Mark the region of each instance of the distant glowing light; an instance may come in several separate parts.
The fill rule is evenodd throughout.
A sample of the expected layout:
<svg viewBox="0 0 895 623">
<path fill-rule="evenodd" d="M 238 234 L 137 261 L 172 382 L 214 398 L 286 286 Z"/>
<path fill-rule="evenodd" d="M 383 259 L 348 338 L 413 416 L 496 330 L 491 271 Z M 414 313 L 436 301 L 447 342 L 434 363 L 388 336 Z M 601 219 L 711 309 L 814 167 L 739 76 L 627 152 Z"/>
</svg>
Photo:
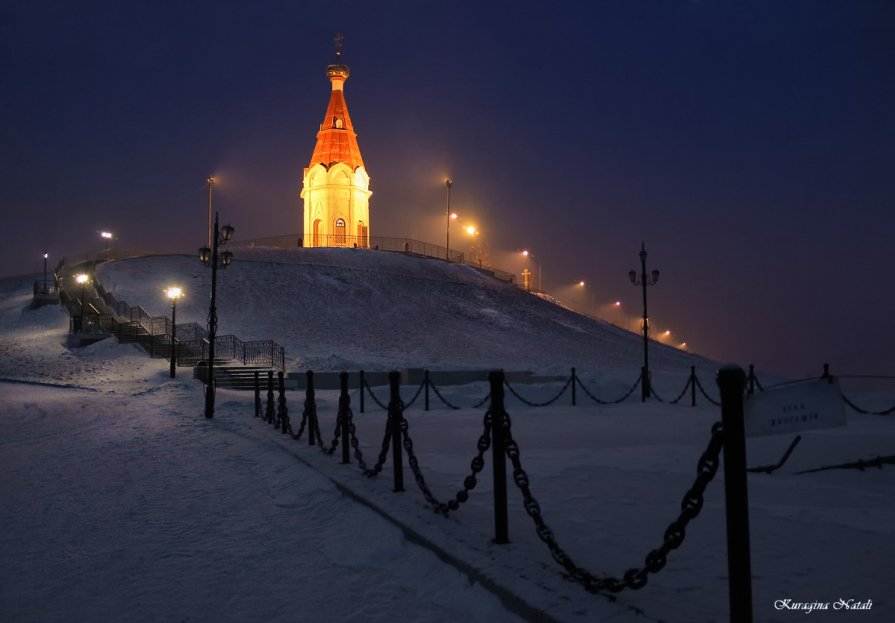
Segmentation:
<svg viewBox="0 0 895 623">
<path fill-rule="evenodd" d="M 466 227 L 466 233 L 471 236 L 476 234 L 478 232 L 477 231 L 475 227 L 476 226 L 470 225 Z"/>
<path fill-rule="evenodd" d="M 454 212 L 450 214 L 450 218 L 453 220 L 455 220 L 459 218 L 458 214 L 455 212 Z"/>
<path fill-rule="evenodd" d="M 48 257 L 48 253 L 44 253 L 43 256 L 44 259 L 47 259 Z"/>
<path fill-rule="evenodd" d="M 581 280 L 578 285 L 581 286 L 585 286 L 586 284 L 584 280 Z"/>
<path fill-rule="evenodd" d="M 165 292 L 168 298 L 174 300 L 181 298 L 183 295 L 183 290 L 179 287 L 173 286 L 166 289 Z"/>
<path fill-rule="evenodd" d="M 672 333 L 671 332 L 670 330 L 666 330 L 663 334 L 663 335 L 668 336 Z"/>
<path fill-rule="evenodd" d="M 613 304 L 617 307 L 620 307 L 621 306 L 621 302 L 619 301 L 617 301 Z"/>
<path fill-rule="evenodd" d="M 111 232 L 103 231 L 100 234 L 102 238 L 109 239 L 113 238 L 113 234 Z"/>
<path fill-rule="evenodd" d="M 527 250 L 523 250 L 522 253 L 522 255 L 526 257 L 530 256 L 530 252 Z"/>
<path fill-rule="evenodd" d="M 89 279 L 88 275 L 84 273 L 81 273 L 75 276 L 75 278 L 77 283 L 82 285 L 86 283 Z"/>
</svg>

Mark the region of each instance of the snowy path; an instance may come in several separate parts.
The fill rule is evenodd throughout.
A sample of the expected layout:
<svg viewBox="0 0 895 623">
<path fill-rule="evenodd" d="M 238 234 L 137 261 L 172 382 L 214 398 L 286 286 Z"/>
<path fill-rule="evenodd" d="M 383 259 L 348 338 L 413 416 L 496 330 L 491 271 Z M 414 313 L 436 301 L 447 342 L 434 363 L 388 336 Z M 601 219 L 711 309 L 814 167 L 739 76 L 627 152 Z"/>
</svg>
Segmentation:
<svg viewBox="0 0 895 623">
<path fill-rule="evenodd" d="M 228 430 L 228 425 L 199 419 L 201 397 L 191 382 L 174 382 L 140 398 L 81 391 L 3 384 L 4 413 L 0 421 L 0 560 L 0 617 L 5 621 L 514 621 L 497 599 L 422 548 L 408 543 L 397 528 L 340 494 L 332 484 L 268 442 Z"/>
</svg>

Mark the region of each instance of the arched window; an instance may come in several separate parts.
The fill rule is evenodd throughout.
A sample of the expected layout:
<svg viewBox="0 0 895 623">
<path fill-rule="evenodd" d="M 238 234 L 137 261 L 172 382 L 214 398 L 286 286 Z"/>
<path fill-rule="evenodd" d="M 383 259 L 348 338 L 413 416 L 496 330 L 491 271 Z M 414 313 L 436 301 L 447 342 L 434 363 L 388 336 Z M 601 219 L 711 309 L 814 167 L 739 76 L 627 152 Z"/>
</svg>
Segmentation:
<svg viewBox="0 0 895 623">
<path fill-rule="evenodd" d="M 321 224 L 321 219 L 317 219 L 313 221 L 312 243 L 311 247 L 317 247 L 321 246 L 321 230 L 320 232 Z"/>
<path fill-rule="evenodd" d="M 341 119 L 340 118 L 336 118 L 335 121 L 335 128 L 338 129 L 342 129 L 343 127 L 343 123 Z"/>
<path fill-rule="evenodd" d="M 335 223 L 335 245 L 346 245 L 346 224 L 344 218 L 338 218 Z"/>
</svg>

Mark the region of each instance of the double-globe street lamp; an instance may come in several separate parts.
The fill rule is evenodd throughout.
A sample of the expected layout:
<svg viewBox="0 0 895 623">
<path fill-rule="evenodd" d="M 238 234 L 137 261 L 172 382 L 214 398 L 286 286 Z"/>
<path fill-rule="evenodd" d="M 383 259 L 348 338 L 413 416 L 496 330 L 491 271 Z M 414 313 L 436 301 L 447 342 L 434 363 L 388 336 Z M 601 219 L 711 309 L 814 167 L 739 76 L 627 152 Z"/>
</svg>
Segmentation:
<svg viewBox="0 0 895 623">
<path fill-rule="evenodd" d="M 171 333 L 170 371 L 170 378 L 176 378 L 177 347 L 176 330 L 176 306 L 177 300 L 183 296 L 183 292 L 180 287 L 172 286 L 165 290 L 165 293 L 171 301 L 172 310 Z"/>
<path fill-rule="evenodd" d="M 643 241 L 639 255 L 641 262 L 641 273 L 638 279 L 637 270 L 629 270 L 629 277 L 632 283 L 636 286 L 642 286 L 643 300 L 643 307 L 642 328 L 644 351 L 644 363 L 641 374 L 642 396 L 642 402 L 645 402 L 651 393 L 649 377 L 648 356 L 649 320 L 647 308 L 647 286 L 657 285 L 659 277 L 659 271 L 654 269 L 651 273 L 651 277 L 647 275 L 646 262 L 647 254 Z"/>
<path fill-rule="evenodd" d="M 210 267 L 212 272 L 210 303 L 208 318 L 208 356 L 205 395 L 205 418 L 213 419 L 215 398 L 214 371 L 215 343 L 217 326 L 216 298 L 217 280 L 217 268 L 225 268 L 232 262 L 232 253 L 225 251 L 219 255 L 218 250 L 220 245 L 226 244 L 232 237 L 235 230 L 229 224 L 219 228 L 217 212 L 215 214 L 211 248 L 205 246 L 199 250 L 199 258 L 205 265 Z"/>
</svg>

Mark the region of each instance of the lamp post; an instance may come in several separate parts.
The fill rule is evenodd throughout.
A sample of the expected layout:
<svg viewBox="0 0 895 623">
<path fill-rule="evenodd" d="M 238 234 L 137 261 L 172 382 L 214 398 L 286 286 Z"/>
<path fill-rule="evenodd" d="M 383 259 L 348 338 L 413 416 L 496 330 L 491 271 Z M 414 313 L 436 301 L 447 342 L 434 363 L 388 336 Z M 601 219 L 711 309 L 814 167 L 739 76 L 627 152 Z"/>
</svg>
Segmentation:
<svg viewBox="0 0 895 623">
<path fill-rule="evenodd" d="M 172 309 L 171 340 L 170 369 L 170 378 L 176 378 L 177 347 L 176 330 L 176 306 L 177 300 L 183 296 L 183 290 L 179 287 L 173 286 L 168 288 L 165 292 L 167 296 L 171 301 Z"/>
<path fill-rule="evenodd" d="M 218 224 L 218 217 L 216 213 L 214 223 L 211 247 L 204 247 L 199 250 L 199 258 L 206 266 L 210 266 L 212 273 L 210 304 L 208 316 L 208 343 L 209 341 L 205 398 L 205 417 L 211 419 L 214 414 L 215 391 L 214 380 L 214 357 L 217 322 L 216 302 L 217 274 L 218 267 L 225 268 L 232 262 L 232 253 L 225 251 L 218 255 L 219 246 L 228 243 L 235 231 L 233 227 L 226 225 L 221 228 Z"/>
<path fill-rule="evenodd" d="M 105 249 L 106 259 L 109 259 L 110 244 L 113 237 L 113 233 L 108 231 L 101 231 L 100 234 L 103 239 L 104 239 L 105 243 Z"/>
<path fill-rule="evenodd" d="M 48 291 L 47 282 L 47 266 L 48 252 L 43 253 L 43 289 L 42 291 L 45 295 Z"/>
<path fill-rule="evenodd" d="M 80 302 L 79 300 L 80 313 L 77 320 L 76 327 L 75 327 L 77 331 L 84 331 L 84 312 L 85 290 L 85 285 L 89 280 L 89 276 L 85 273 L 80 273 L 75 276 L 75 280 L 80 286 Z"/>
<path fill-rule="evenodd" d="M 525 257 L 533 259 L 537 261 L 538 269 L 538 286 L 537 290 L 543 292 L 542 279 L 542 266 L 541 261 L 539 256 L 537 257 L 528 250 L 524 250 L 520 253 Z"/>
<path fill-rule="evenodd" d="M 445 181 L 447 193 L 446 196 L 446 260 L 450 263 L 450 229 L 451 213 L 450 209 L 451 197 L 451 188 L 454 183 L 452 179 L 448 178 Z"/>
<path fill-rule="evenodd" d="M 649 320 L 647 306 L 647 286 L 656 285 L 659 277 L 659 270 L 653 270 L 651 274 L 651 278 L 647 275 L 646 264 L 647 253 L 643 241 L 639 255 L 641 262 L 641 273 L 639 279 L 636 270 L 629 271 L 629 277 L 632 284 L 642 286 L 643 306 L 642 328 L 644 351 L 644 364 L 641 375 L 642 395 L 642 403 L 648 398 L 651 392 L 649 379 L 648 354 Z"/>
<path fill-rule="evenodd" d="M 583 279 L 577 284 L 583 288 L 584 288 L 585 294 L 585 310 L 586 308 L 586 295 L 589 289 L 591 296 L 591 316 L 596 318 L 596 312 L 595 293 L 592 287 L 590 287 Z"/>
<path fill-rule="evenodd" d="M 82 317 L 84 312 L 85 290 L 85 285 L 89 280 L 89 276 L 84 273 L 79 273 L 75 278 L 77 283 L 81 285 L 80 294 L 80 308 Z"/>
<path fill-rule="evenodd" d="M 208 195 L 208 237 L 207 246 L 208 248 L 212 247 L 212 222 L 211 218 L 212 210 L 212 189 L 216 179 L 212 176 L 207 177 Z"/>
</svg>

